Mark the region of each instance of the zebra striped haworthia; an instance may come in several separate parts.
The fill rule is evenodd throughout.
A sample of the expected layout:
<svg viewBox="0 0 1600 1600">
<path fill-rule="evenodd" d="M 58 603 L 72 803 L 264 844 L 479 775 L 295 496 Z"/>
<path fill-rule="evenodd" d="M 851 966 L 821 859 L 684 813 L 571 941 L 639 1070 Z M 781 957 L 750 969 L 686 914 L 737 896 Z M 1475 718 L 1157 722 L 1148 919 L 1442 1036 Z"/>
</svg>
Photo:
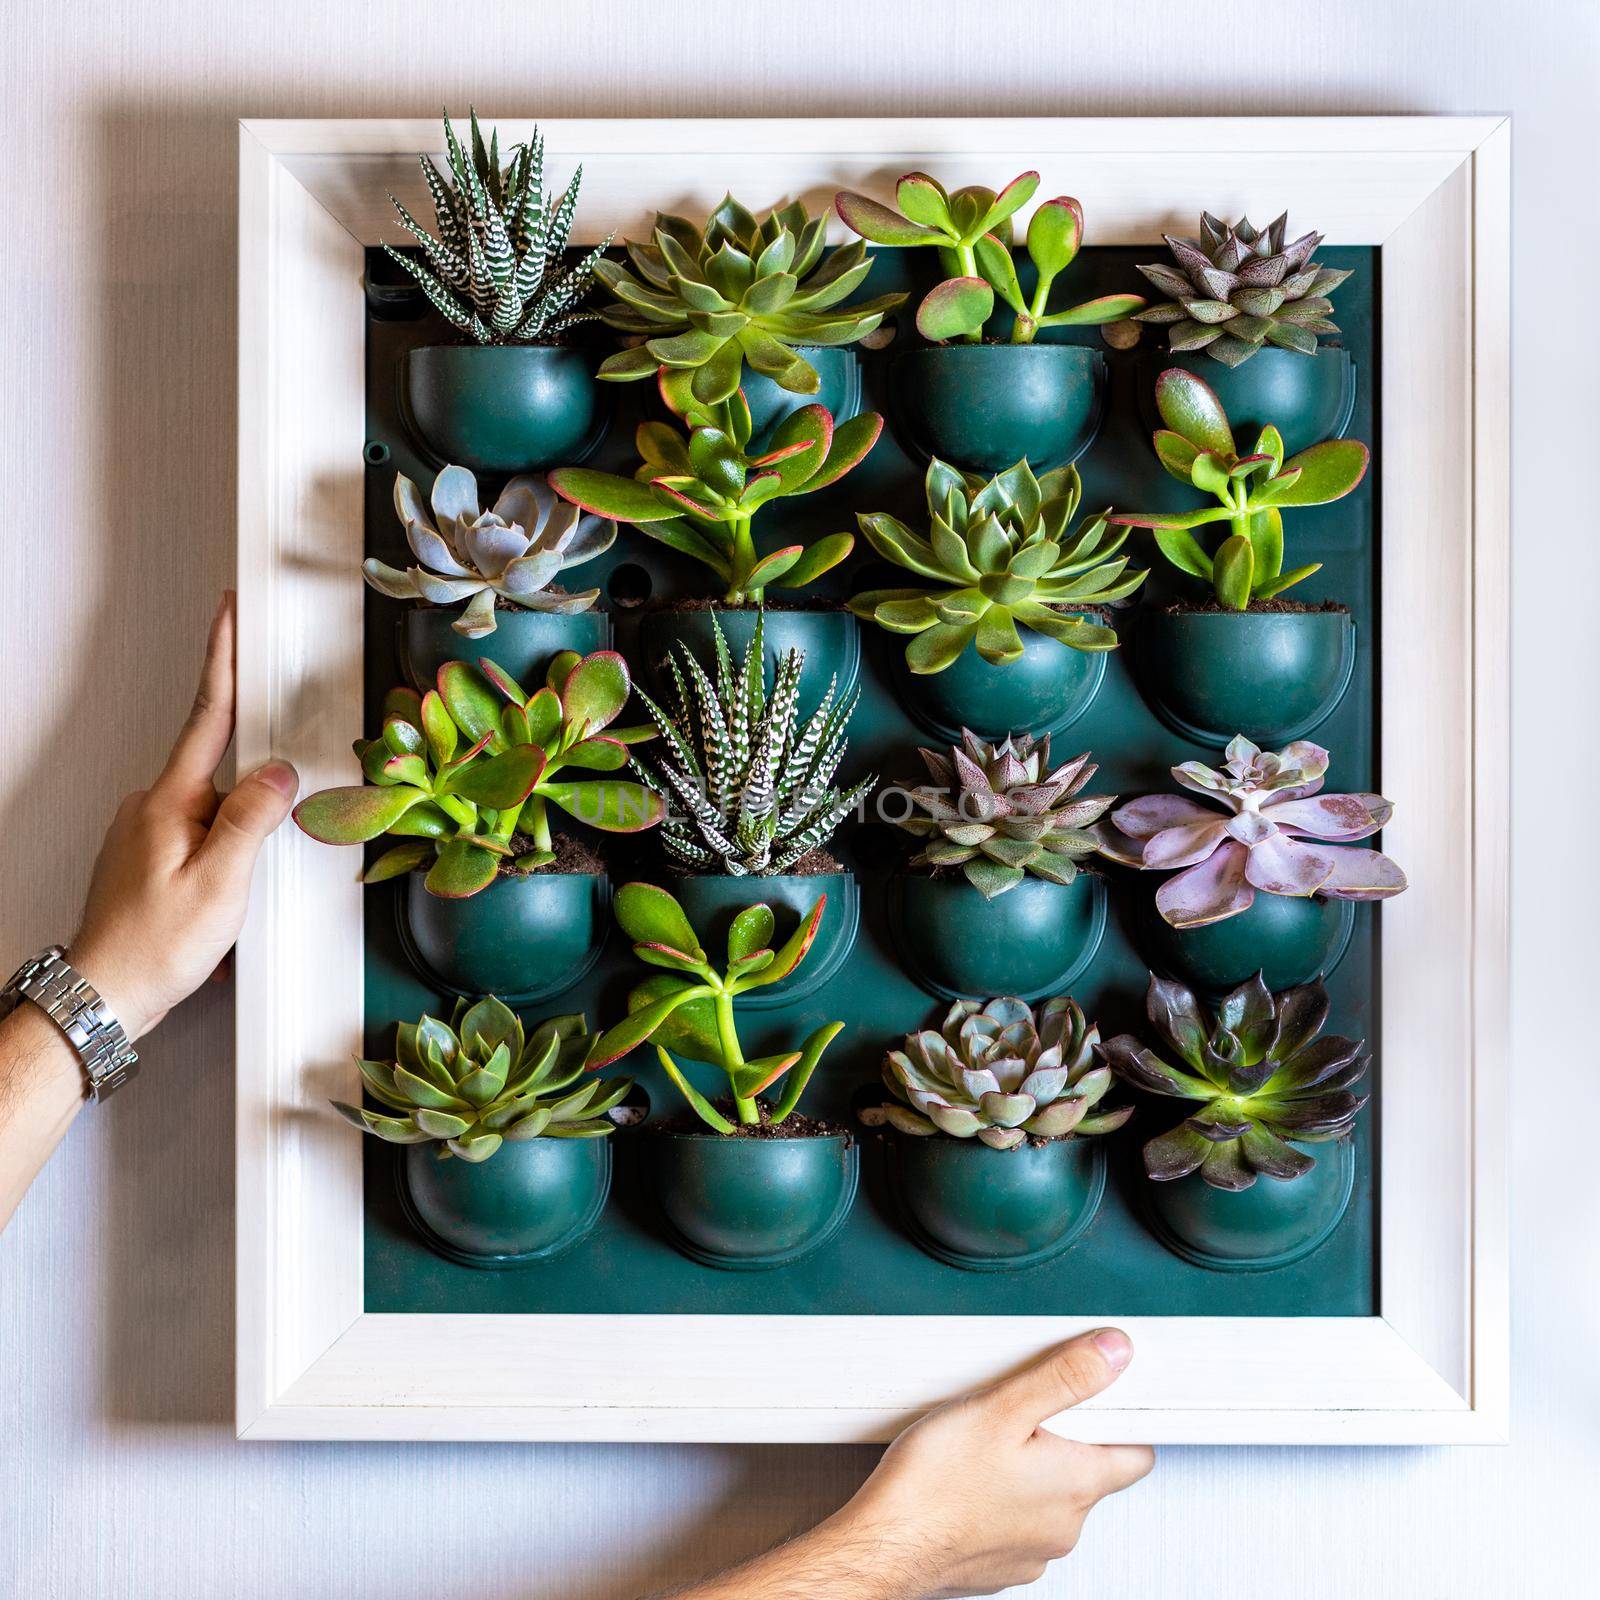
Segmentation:
<svg viewBox="0 0 1600 1600">
<path fill-rule="evenodd" d="M 452 326 L 480 345 L 559 344 L 576 325 L 595 320 L 595 314 L 580 308 L 610 237 L 573 264 L 563 264 L 581 181 L 581 165 L 561 195 L 546 191 L 543 136 L 536 127 L 529 143 L 513 147 L 509 164 L 501 168 L 497 129 L 485 147 L 474 110 L 471 116 L 471 155 L 467 156 L 447 116 L 444 121 L 449 181 L 426 154 L 418 156 L 436 214 L 436 233 L 429 234 L 394 195 L 390 196 L 402 224 L 420 249 L 421 261 L 384 246 L 387 253 L 415 279 L 431 303 Z"/>
</svg>

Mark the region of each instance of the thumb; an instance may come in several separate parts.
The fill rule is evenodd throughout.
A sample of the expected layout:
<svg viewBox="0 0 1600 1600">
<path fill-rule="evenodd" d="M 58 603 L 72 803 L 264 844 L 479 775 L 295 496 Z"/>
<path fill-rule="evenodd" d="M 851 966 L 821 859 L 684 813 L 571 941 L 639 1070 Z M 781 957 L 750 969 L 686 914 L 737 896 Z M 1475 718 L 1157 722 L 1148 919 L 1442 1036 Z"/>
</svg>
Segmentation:
<svg viewBox="0 0 1600 1600">
<path fill-rule="evenodd" d="M 282 760 L 271 760 L 242 778 L 221 802 L 196 857 L 198 862 L 220 873 L 244 872 L 247 876 L 264 841 L 286 818 L 299 789 L 299 777 L 293 766 Z"/>
<path fill-rule="evenodd" d="M 1079 1335 L 1048 1352 L 1031 1365 L 994 1385 L 988 1396 L 1031 1429 L 1045 1419 L 1096 1395 L 1111 1385 L 1132 1359 L 1133 1347 L 1127 1335 L 1120 1329 L 1104 1328 Z"/>
</svg>

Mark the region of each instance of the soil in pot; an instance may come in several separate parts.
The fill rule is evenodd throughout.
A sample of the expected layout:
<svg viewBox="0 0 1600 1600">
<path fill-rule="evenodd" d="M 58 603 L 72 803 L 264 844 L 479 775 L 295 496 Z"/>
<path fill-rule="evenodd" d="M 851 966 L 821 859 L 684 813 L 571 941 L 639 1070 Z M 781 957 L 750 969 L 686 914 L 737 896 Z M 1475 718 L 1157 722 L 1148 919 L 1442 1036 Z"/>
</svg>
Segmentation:
<svg viewBox="0 0 1600 1600">
<path fill-rule="evenodd" d="M 903 872 L 891 880 L 888 910 L 892 937 L 905 969 L 925 990 L 944 1000 L 1012 995 L 1030 1001 L 1061 993 L 1091 963 L 1103 936 L 1107 912 L 1105 884 L 1098 873 L 1081 868 L 1072 884 L 1062 885 L 1031 876 L 988 901 L 956 869 L 926 874 Z"/>
<path fill-rule="evenodd" d="M 592 1232 L 610 1193 L 613 1136 L 599 1138 L 571 1139 L 545 1137 L 505 1143 L 486 1161 L 474 1164 L 453 1157 L 441 1160 L 434 1145 L 412 1145 L 405 1150 L 397 1173 L 402 1207 L 413 1227 L 435 1251 L 463 1265 L 496 1270 L 556 1258 Z"/>
<path fill-rule="evenodd" d="M 1171 1251 L 1198 1265 L 1221 1271 L 1268 1270 L 1289 1265 L 1314 1251 L 1332 1235 L 1347 1209 L 1354 1186 L 1354 1141 L 1347 1138 L 1334 1143 L 1299 1146 L 1317 1164 L 1300 1178 L 1284 1181 L 1260 1176 L 1245 1190 L 1229 1191 L 1213 1187 L 1196 1174 L 1162 1183 L 1145 1182 L 1145 1199 L 1152 1230 Z"/>
<path fill-rule="evenodd" d="M 794 1114 L 776 1127 L 767 1124 L 764 1105 L 761 1125 L 740 1126 L 736 1135 L 712 1134 L 703 1124 L 679 1118 L 650 1135 L 649 1144 L 661 1220 L 676 1247 L 696 1262 L 728 1270 L 761 1270 L 790 1264 L 826 1244 L 845 1224 L 859 1181 L 859 1147 L 849 1131 Z M 719 1107 L 732 1116 L 731 1102 Z"/>
<path fill-rule="evenodd" d="M 407 875 L 398 903 L 400 937 L 409 959 L 423 978 L 442 990 L 463 995 L 494 994 L 509 1004 L 535 1004 L 564 992 L 586 976 L 600 955 L 609 927 L 610 882 L 601 858 L 583 842 L 564 833 L 554 834 L 555 862 L 530 873 L 506 870 L 483 892 L 460 900 L 440 897 L 427 892 L 421 871 Z"/>
<path fill-rule="evenodd" d="M 972 1271 L 1018 1271 L 1055 1259 L 1081 1236 L 1096 1214 L 1105 1188 L 1105 1158 L 1101 1139 L 1028 1139 L 1011 1150 L 995 1150 L 979 1141 L 937 1135 L 922 1137 L 893 1133 L 886 1137 L 891 1182 L 908 1232 L 922 1250 L 947 1264 Z"/>
<path fill-rule="evenodd" d="M 609 424 L 614 395 L 595 379 L 596 357 L 584 349 L 566 346 L 524 346 L 434 345 L 408 350 L 400 366 L 400 409 L 409 432 L 434 465 L 460 464 L 480 473 L 511 474 L 580 464 L 597 448 Z"/>
<path fill-rule="evenodd" d="M 964 471 L 995 475 L 1025 458 L 1036 473 L 1069 464 L 1083 454 L 1098 433 L 1104 415 L 1107 366 L 1101 351 L 1086 345 L 1038 342 L 1031 344 L 958 344 L 925 346 L 898 354 L 891 364 L 892 416 L 897 435 L 906 450 L 924 462 L 934 456 Z"/>
<path fill-rule="evenodd" d="M 417 605 L 403 613 L 397 628 L 401 667 L 409 683 L 421 694 L 435 685 L 440 666 L 456 659 L 474 664 L 485 658 L 492 660 L 525 688 L 541 686 L 550 660 L 562 650 L 574 650 L 583 656 L 610 647 L 612 639 L 610 617 L 597 609 L 568 614 L 528 610 L 497 599 L 495 631 L 477 638 L 467 637 L 453 629 L 461 608 Z"/>
<path fill-rule="evenodd" d="M 1243 613 L 1210 603 L 1146 609 L 1138 616 L 1135 650 L 1141 689 L 1154 712 L 1173 730 L 1196 742 L 1222 746 L 1240 732 L 1262 746 L 1276 747 L 1312 732 L 1337 708 L 1351 682 L 1356 656 L 1356 624 L 1347 609 L 1331 602 L 1313 606 L 1281 599 L 1254 603 Z"/>
</svg>

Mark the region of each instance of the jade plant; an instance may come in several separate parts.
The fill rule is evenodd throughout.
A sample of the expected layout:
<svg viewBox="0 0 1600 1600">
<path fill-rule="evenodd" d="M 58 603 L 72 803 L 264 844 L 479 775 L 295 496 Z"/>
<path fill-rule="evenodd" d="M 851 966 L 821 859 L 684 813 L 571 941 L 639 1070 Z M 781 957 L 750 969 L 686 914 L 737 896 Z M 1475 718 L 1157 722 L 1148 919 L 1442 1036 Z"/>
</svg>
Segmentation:
<svg viewBox="0 0 1600 1600">
<path fill-rule="evenodd" d="M 639 692 L 661 738 L 655 760 L 634 762 L 642 780 L 669 808 L 660 836 L 671 860 L 686 870 L 738 876 L 782 874 L 826 843 L 835 829 L 870 793 L 876 780 L 870 776 L 842 793 L 831 782 L 846 749 L 846 730 L 856 702 L 853 695 L 835 706 L 832 681 L 816 711 L 802 721 L 796 712 L 805 653 L 791 649 L 777 662 L 770 694 L 765 683 L 764 618 L 760 618 L 738 667 L 714 617 L 714 679 L 680 641 L 669 667 L 677 696 L 672 714 Z"/>
<path fill-rule="evenodd" d="M 436 476 L 431 492 L 431 517 L 415 482 L 401 473 L 394 483 L 394 505 L 418 564 L 402 571 L 371 557 L 362 564 L 368 585 L 388 596 L 446 606 L 466 602 L 452 629 L 470 639 L 495 632 L 497 603 L 533 611 L 568 614 L 590 609 L 598 599 L 598 589 L 569 593 L 550 587 L 560 571 L 602 555 L 615 540 L 615 524 L 580 512 L 579 508 L 556 498 L 540 480 L 526 475 L 510 480 L 490 511 L 480 508 L 477 481 L 468 469 L 450 464 Z"/>
<path fill-rule="evenodd" d="M 1175 352 L 1201 350 L 1228 367 L 1238 366 L 1269 345 L 1306 354 L 1316 353 L 1319 335 L 1338 333 L 1328 295 L 1351 275 L 1349 271 L 1321 267 L 1311 258 L 1324 236 L 1313 231 L 1286 245 L 1287 213 L 1259 232 L 1244 218 L 1231 225 L 1203 211 L 1199 240 L 1164 235 L 1176 265 L 1144 264 L 1137 269 L 1167 300 L 1137 313 L 1135 321 L 1168 327 L 1168 348 Z"/>
<path fill-rule="evenodd" d="M 464 152 L 447 115 L 444 120 L 449 182 L 426 154 L 418 157 L 436 213 L 435 233 L 425 230 L 398 199 L 390 195 L 401 223 L 420 249 L 420 261 L 384 245 L 387 254 L 414 278 L 431 303 L 455 329 L 480 345 L 559 343 L 577 326 L 596 319 L 593 312 L 580 309 L 611 237 L 571 265 L 563 265 L 581 182 L 581 165 L 562 195 L 545 192 L 543 138 L 537 127 L 529 144 L 514 146 L 508 165 L 501 167 L 497 129 L 485 148 L 474 109 L 471 115 L 471 156 Z"/>
<path fill-rule="evenodd" d="M 302 831 L 324 843 L 358 845 L 387 834 L 403 838 L 368 866 L 362 881 L 375 883 L 426 867 L 425 888 L 441 898 L 465 898 L 488 888 L 502 871 L 532 872 L 556 859 L 549 818 L 551 805 L 604 832 L 633 832 L 657 824 L 665 811 L 660 798 L 637 782 L 610 776 L 629 762 L 628 745 L 654 736 L 648 727 L 614 727 L 631 689 L 623 657 L 605 650 L 582 658 L 568 650 L 553 658 L 545 685 L 529 696 L 494 663 L 447 662 L 439 671 L 437 687 L 424 695 L 397 688 L 385 698 L 382 734 L 354 745 L 367 784 L 321 791 L 300 802 L 293 814 Z"/>
<path fill-rule="evenodd" d="M 1282 510 L 1332 503 L 1351 493 L 1361 481 L 1370 462 L 1367 445 L 1351 440 L 1328 440 L 1287 459 L 1278 429 L 1265 426 L 1249 454 L 1239 456 L 1226 410 L 1206 382 L 1181 369 L 1168 369 L 1158 379 L 1155 398 L 1164 427 L 1153 435 L 1156 454 L 1167 474 L 1215 498 L 1217 504 L 1189 512 L 1133 512 L 1112 514 L 1111 523 L 1152 528 L 1162 553 L 1177 568 L 1210 584 L 1219 605 L 1237 611 L 1273 598 L 1320 570 L 1320 562 L 1283 571 Z M 1191 530 L 1215 523 L 1227 523 L 1228 533 L 1212 555 L 1204 551 Z"/>
<path fill-rule="evenodd" d="M 1196 1173 L 1214 1188 L 1235 1191 L 1252 1187 L 1258 1175 L 1286 1181 L 1302 1177 L 1315 1166 L 1315 1157 L 1297 1146 L 1347 1138 L 1368 1096 L 1353 1092 L 1370 1065 L 1362 1042 L 1322 1033 L 1330 1008 L 1326 990 L 1320 980 L 1272 995 L 1259 974 L 1221 999 L 1213 1019 L 1184 985 L 1152 976 L 1147 995 L 1147 1014 L 1158 1046 L 1153 1051 L 1134 1035 L 1119 1035 L 1100 1047 L 1100 1055 L 1128 1084 L 1152 1094 L 1193 1101 L 1199 1107 L 1176 1128 L 1149 1141 L 1143 1151 L 1146 1172 L 1153 1181 L 1171 1181 Z"/>
<path fill-rule="evenodd" d="M 734 607 L 760 603 L 767 587 L 799 589 L 842 561 L 854 546 L 853 535 L 839 531 L 806 544 L 790 543 L 762 555 L 752 530 L 760 509 L 771 501 L 813 493 L 838 481 L 865 457 L 879 438 L 883 419 L 869 412 L 837 425 L 822 405 L 802 406 L 779 424 L 766 451 L 750 456 L 751 416 L 742 391 L 713 406 L 701 405 L 682 386 L 663 382 L 662 392 L 679 411 L 687 433 L 665 422 L 642 422 L 636 436 L 642 462 L 632 479 L 586 468 L 563 468 L 549 474 L 550 487 L 582 509 L 635 526 L 651 538 L 708 566 L 721 584 L 723 602 Z"/>
<path fill-rule="evenodd" d="M 1179 795 L 1149 795 L 1120 806 L 1094 830 L 1097 847 L 1105 856 L 1132 866 L 1173 872 L 1157 889 L 1156 906 L 1167 923 L 1180 929 L 1203 926 L 1242 914 L 1250 908 L 1257 892 L 1296 897 L 1318 896 L 1359 901 L 1389 898 L 1407 888 L 1405 875 L 1391 859 L 1374 849 L 1349 846 L 1376 833 L 1392 815 L 1393 804 L 1378 794 L 1322 794 L 1330 752 L 1306 739 L 1292 742 L 1280 752 L 1266 752 L 1240 734 L 1228 744 L 1220 771 L 1193 760 L 1170 769 L 1180 785 L 1205 797 L 1208 804 Z"/>
<path fill-rule="evenodd" d="M 1031 1136 L 1038 1139 L 1100 1135 L 1120 1129 L 1132 1114 L 1132 1107 L 1097 1109 L 1112 1083 L 1112 1071 L 1094 1059 L 1100 1032 L 1071 997 L 1057 996 L 1036 1008 L 1015 997 L 955 1001 L 938 1030 L 924 1029 L 906 1036 L 903 1047 L 886 1053 L 882 1078 L 895 1100 L 862 1113 L 862 1121 L 875 1126 L 886 1123 L 905 1135 L 974 1138 L 999 1151 L 1014 1148 Z"/>
<path fill-rule="evenodd" d="M 617 298 L 599 313 L 608 325 L 624 333 L 644 336 L 644 343 L 610 357 L 599 368 L 599 377 L 623 382 L 655 376 L 660 367 L 689 371 L 696 400 L 712 404 L 727 400 L 740 388 L 745 365 L 792 393 L 815 394 L 821 385 L 817 372 L 796 346 L 846 346 L 877 330 L 884 315 L 906 298 L 900 293 L 846 305 L 872 266 L 860 242 L 838 248 L 824 258 L 826 217 L 810 218 L 799 201 L 773 209 L 761 220 L 728 195 L 700 227 L 683 217 L 658 213 L 650 243 L 627 242 L 628 262 L 599 261 L 594 273 Z"/>
<path fill-rule="evenodd" d="M 698 1118 L 717 1134 L 734 1134 L 742 1127 L 781 1125 L 793 1112 L 825 1049 L 845 1025 L 837 1021 L 821 1024 L 796 1048 L 747 1061 L 739 1040 L 734 1005 L 737 995 L 783 980 L 800 966 L 814 939 L 827 902 L 822 895 L 807 918 L 779 948 L 772 948 L 775 921 L 770 906 L 758 902 L 741 909 L 729 926 L 724 964 L 708 955 L 678 901 L 668 891 L 643 883 L 627 883 L 616 893 L 616 916 L 640 960 L 666 970 L 638 985 L 628 997 L 628 1016 L 601 1035 L 590 1052 L 589 1068 L 605 1067 L 648 1039 L 654 1042 L 660 1064 Z M 734 1115 L 731 1120 L 692 1085 L 672 1053 L 716 1066 L 727 1079 Z M 779 1100 L 767 1108 L 757 1099 L 781 1080 L 785 1082 Z"/>
<path fill-rule="evenodd" d="M 1147 303 L 1142 295 L 1110 295 L 1052 312 L 1047 308 L 1056 278 L 1075 260 L 1083 241 L 1084 215 L 1078 200 L 1064 196 L 1044 201 L 1030 218 L 1025 237 L 1027 254 L 1036 272 L 1035 287 L 1025 296 L 1011 253 L 1015 214 L 1036 192 L 1040 174 L 1029 170 L 998 192 L 975 185 L 951 192 L 922 172 L 907 173 L 896 185 L 898 211 L 862 195 L 844 190 L 834 200 L 841 219 L 864 239 L 883 246 L 936 246 L 946 277 L 924 297 L 916 313 L 916 327 L 926 340 L 979 342 L 999 299 L 1014 313 L 1010 342 L 1031 343 L 1042 328 L 1097 326 L 1122 321 Z"/>
<path fill-rule="evenodd" d="M 963 473 L 935 458 L 926 470 L 925 487 L 930 525 L 924 536 L 886 512 L 858 515 L 863 534 L 879 556 L 929 581 L 924 586 L 864 591 L 849 602 L 852 612 L 891 631 L 911 635 L 904 656 L 912 673 L 934 674 L 952 665 L 971 644 L 986 662 L 1000 666 L 1022 657 L 1021 627 L 1079 650 L 1098 651 L 1116 647 L 1115 631 L 1078 615 L 1082 608 L 1108 605 L 1131 594 L 1145 580 L 1145 571 L 1127 573 L 1128 557 L 1118 555 L 1128 533 L 1097 515 L 1069 532 L 1082 490 L 1077 469 L 1068 465 L 1036 477 L 1025 460 L 990 479 Z"/>
<path fill-rule="evenodd" d="M 989 900 L 1014 888 L 1030 875 L 1065 885 L 1075 881 L 1079 860 L 1096 852 L 1097 838 L 1090 830 L 1115 802 L 1116 796 L 1082 796 L 1080 792 L 1097 770 L 1085 753 L 1052 769 L 1049 738 L 1015 734 L 998 744 L 989 744 L 963 728 L 961 743 L 945 754 L 924 748 L 918 749 L 933 783 L 904 791 L 915 811 L 897 824 L 927 842 L 910 864 L 938 869 L 959 867 L 970 884 Z"/>
<path fill-rule="evenodd" d="M 631 1080 L 584 1078 L 586 1055 L 594 1042 L 580 1013 L 543 1020 L 528 1036 L 515 1012 L 493 996 L 474 1001 L 458 1000 L 448 1023 L 428 1015 L 397 1027 L 394 1060 L 357 1062 L 366 1092 L 386 1109 L 382 1113 L 334 1101 L 334 1108 L 357 1127 L 395 1145 L 436 1143 L 439 1155 L 479 1163 L 494 1155 L 504 1144 L 540 1137 L 593 1138 L 610 1134 L 614 1125 L 607 1115 L 631 1092 Z"/>
</svg>

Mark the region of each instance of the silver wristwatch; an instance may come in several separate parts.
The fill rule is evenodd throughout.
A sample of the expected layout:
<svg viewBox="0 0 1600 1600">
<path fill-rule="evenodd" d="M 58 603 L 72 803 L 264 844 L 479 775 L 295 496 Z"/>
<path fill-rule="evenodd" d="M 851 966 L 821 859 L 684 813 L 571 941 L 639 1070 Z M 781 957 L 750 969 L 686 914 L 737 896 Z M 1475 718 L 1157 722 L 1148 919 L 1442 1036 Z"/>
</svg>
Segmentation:
<svg viewBox="0 0 1600 1600">
<path fill-rule="evenodd" d="M 35 1002 L 57 1023 L 79 1055 L 87 1076 L 92 1100 L 100 1101 L 136 1075 L 139 1059 L 124 1029 L 98 992 L 64 958 L 63 948 L 57 944 L 21 965 L 0 993 L 0 1018 L 10 1013 L 23 997 Z"/>
</svg>

